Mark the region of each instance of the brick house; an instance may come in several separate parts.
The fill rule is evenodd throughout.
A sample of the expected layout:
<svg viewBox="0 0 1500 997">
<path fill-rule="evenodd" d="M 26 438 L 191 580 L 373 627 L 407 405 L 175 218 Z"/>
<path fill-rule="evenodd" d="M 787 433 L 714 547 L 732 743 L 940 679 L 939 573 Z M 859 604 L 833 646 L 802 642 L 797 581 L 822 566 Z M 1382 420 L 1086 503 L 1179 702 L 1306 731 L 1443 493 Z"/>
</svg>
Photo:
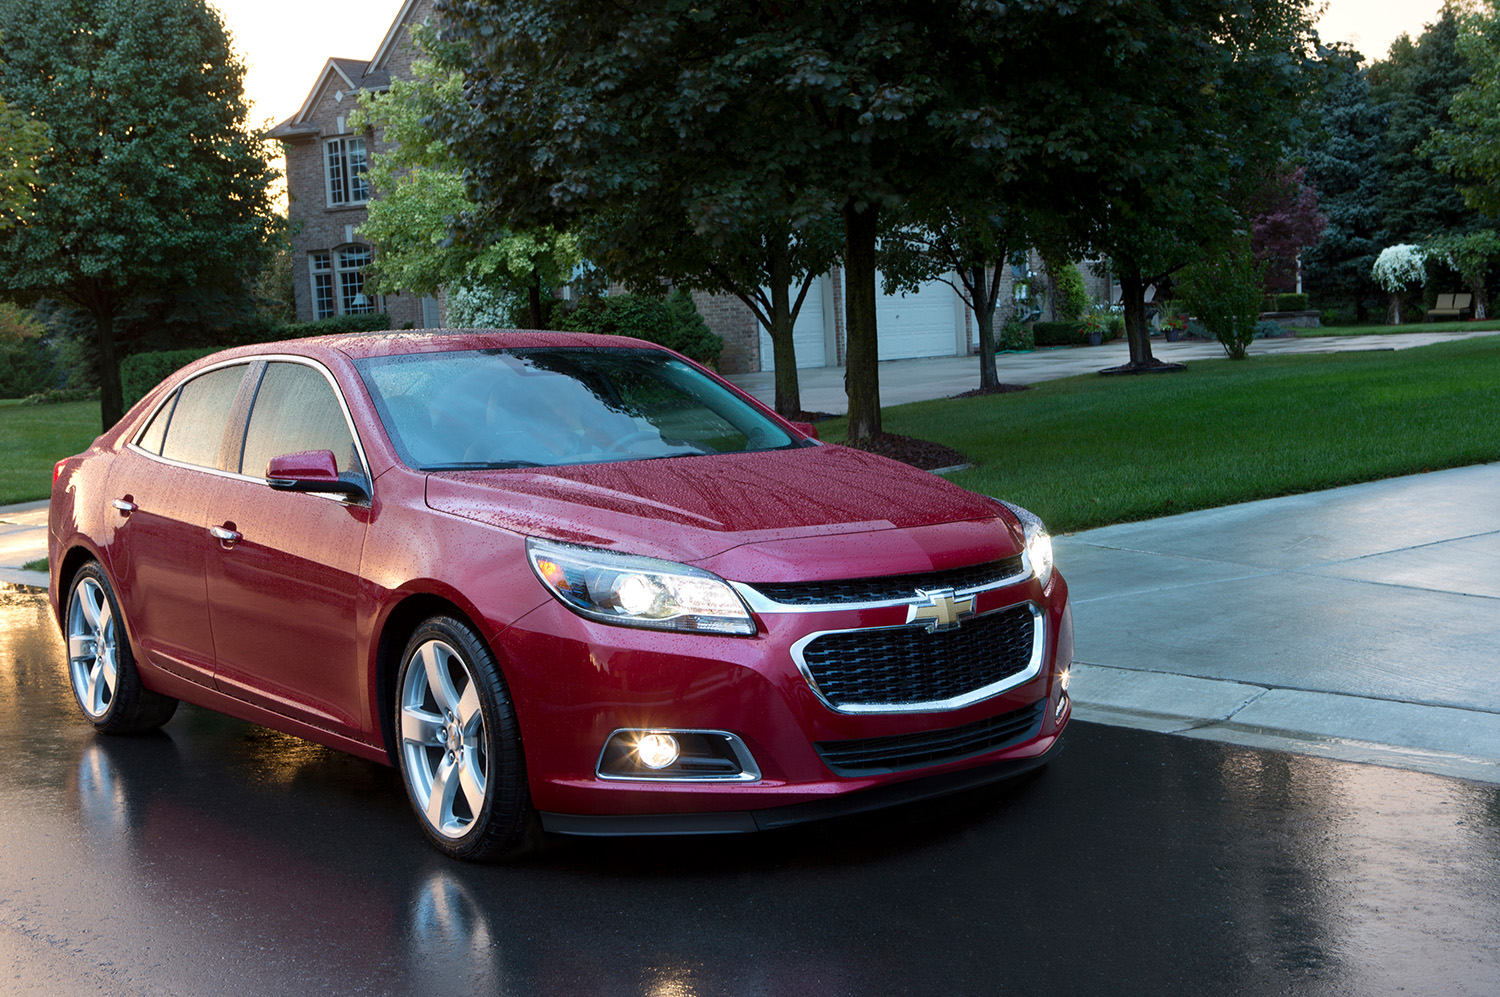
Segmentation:
<svg viewBox="0 0 1500 997">
<path fill-rule="evenodd" d="M 352 132 L 347 124 L 361 92 L 384 92 L 393 79 L 407 79 L 416 50 L 407 29 L 432 17 L 433 0 L 402 0 L 399 12 L 372 59 L 329 58 L 301 109 L 269 133 L 282 144 L 286 155 L 297 313 L 299 321 L 384 310 L 395 328 L 428 328 L 441 326 L 443 315 L 439 301 L 406 293 L 375 295 L 364 290 L 363 270 L 377 250 L 359 236 L 372 192 L 365 173 L 369 155 L 388 148 L 377 134 Z M 948 283 L 932 280 L 910 295 L 878 295 L 879 359 L 966 355 L 976 349 L 977 329 L 971 312 Z M 794 328 L 799 367 L 843 366 L 845 355 L 842 272 L 836 268 L 813 283 Z M 693 298 L 711 329 L 725 339 L 720 371 L 734 373 L 773 369 L 770 338 L 749 309 L 735 297 L 698 292 Z M 1108 301 L 1109 287 L 1085 268 L 1083 273 L 1091 294 Z M 1012 276 L 1007 267 L 1001 302 L 1010 301 Z M 1039 270 L 1040 258 L 1033 252 L 1029 266 Z"/>
<path fill-rule="evenodd" d="M 372 59 L 329 58 L 300 110 L 269 132 L 284 148 L 292 229 L 293 269 L 297 317 L 300 321 L 383 311 L 389 315 L 393 328 L 441 326 L 441 310 L 436 300 L 403 293 L 380 295 L 365 291 L 363 271 L 375 252 L 357 231 L 366 220 L 371 188 L 366 176 L 368 157 L 387 148 L 378 135 L 353 132 L 347 124 L 361 93 L 386 91 L 392 79 L 407 79 L 416 50 L 407 30 L 432 16 L 432 0 L 403 0 L 399 12 Z"/>
</svg>

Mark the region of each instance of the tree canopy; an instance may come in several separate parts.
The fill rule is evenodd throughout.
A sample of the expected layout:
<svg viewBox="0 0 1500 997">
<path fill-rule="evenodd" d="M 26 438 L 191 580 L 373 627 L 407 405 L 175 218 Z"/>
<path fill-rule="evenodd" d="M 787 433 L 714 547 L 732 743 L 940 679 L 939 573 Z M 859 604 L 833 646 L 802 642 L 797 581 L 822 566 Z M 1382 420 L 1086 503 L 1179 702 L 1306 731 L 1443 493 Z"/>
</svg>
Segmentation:
<svg viewBox="0 0 1500 997">
<path fill-rule="evenodd" d="M 0 293 L 22 304 L 50 296 L 91 314 L 98 334 L 104 426 L 112 425 L 123 413 L 113 323 L 124 307 L 148 293 L 242 284 L 265 246 L 272 215 L 268 191 L 273 175 L 262 139 L 247 130 L 242 68 L 217 13 L 202 0 L 0 0 L 0 91 L 15 111 L 47 122 L 50 141 L 36 158 L 32 200 L 17 211 L 14 225 L 0 232 Z"/>
</svg>

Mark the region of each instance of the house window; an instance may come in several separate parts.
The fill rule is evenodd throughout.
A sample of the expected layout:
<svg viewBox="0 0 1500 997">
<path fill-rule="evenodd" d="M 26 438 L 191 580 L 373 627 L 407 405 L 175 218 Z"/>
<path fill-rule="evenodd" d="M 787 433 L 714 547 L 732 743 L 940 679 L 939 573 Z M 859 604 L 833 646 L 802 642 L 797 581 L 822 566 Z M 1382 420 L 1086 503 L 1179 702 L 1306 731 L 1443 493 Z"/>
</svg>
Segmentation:
<svg viewBox="0 0 1500 997">
<path fill-rule="evenodd" d="M 328 189 L 328 202 L 331 206 L 364 203 L 370 199 L 370 186 L 367 174 L 368 165 L 364 138 L 349 137 L 330 140 L 326 144 L 326 177 Z"/>
<path fill-rule="evenodd" d="M 310 266 L 313 303 L 313 319 L 322 319 L 334 316 L 336 312 L 334 289 L 334 281 L 331 254 L 327 252 L 315 252 L 310 255 Z"/>
<path fill-rule="evenodd" d="M 364 269 L 372 259 L 372 249 L 363 245 L 353 245 L 337 251 L 340 313 L 345 314 L 373 313 L 379 310 L 375 296 L 366 294 L 364 288 Z"/>
</svg>

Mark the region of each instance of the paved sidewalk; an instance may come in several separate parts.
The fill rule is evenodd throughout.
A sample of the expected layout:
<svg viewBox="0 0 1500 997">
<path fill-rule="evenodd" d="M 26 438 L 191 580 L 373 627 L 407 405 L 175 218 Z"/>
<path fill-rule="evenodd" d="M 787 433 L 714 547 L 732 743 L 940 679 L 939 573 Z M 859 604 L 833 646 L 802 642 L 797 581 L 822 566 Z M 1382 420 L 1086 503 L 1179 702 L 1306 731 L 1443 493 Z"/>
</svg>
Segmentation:
<svg viewBox="0 0 1500 997">
<path fill-rule="evenodd" d="M 972 355 L 911 360 L 886 361 L 880 364 L 881 404 L 887 406 L 951 396 L 979 387 L 978 360 Z M 1129 362 L 1128 344 L 1119 340 L 1097 347 L 1060 348 L 997 355 L 998 379 L 1003 383 L 1027 384 L 1095 372 Z M 1324 353 L 1398 350 L 1440 342 L 1498 334 L 1494 328 L 1487 331 L 1427 332 L 1351 337 L 1266 338 L 1252 342 L 1249 351 L 1252 356 L 1294 353 Z M 800 369 L 799 382 L 804 410 L 841 414 L 847 411 L 843 367 Z M 1172 343 L 1152 341 L 1152 353 L 1159 359 L 1174 362 L 1224 358 L 1224 351 L 1217 342 L 1187 341 Z M 774 372 L 728 375 L 727 379 L 769 405 L 774 402 Z"/>
<path fill-rule="evenodd" d="M 1057 561 L 1072 589 L 1076 628 L 1075 699 L 1082 719 L 1500 782 L 1500 463 L 1442 471 L 1102 528 L 1058 539 Z"/>
<path fill-rule="evenodd" d="M 47 533 L 48 501 L 0 506 L 0 584 L 15 584 L 36 586 L 45 589 L 48 584 L 48 573 L 21 570 L 21 565 L 47 557 Z"/>
</svg>

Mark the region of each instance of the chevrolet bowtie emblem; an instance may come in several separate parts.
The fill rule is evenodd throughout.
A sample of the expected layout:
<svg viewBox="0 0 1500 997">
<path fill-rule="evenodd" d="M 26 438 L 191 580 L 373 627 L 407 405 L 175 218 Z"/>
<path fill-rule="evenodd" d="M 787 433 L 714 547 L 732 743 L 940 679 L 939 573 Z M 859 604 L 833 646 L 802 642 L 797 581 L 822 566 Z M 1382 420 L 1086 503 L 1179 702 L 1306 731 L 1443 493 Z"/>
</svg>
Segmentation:
<svg viewBox="0 0 1500 997">
<path fill-rule="evenodd" d="M 927 623 L 925 630 L 929 633 L 957 629 L 961 621 L 974 616 L 974 598 L 973 594 L 956 599 L 953 588 L 938 590 L 918 590 L 917 595 L 926 602 L 916 602 L 908 607 L 907 623 Z"/>
</svg>

